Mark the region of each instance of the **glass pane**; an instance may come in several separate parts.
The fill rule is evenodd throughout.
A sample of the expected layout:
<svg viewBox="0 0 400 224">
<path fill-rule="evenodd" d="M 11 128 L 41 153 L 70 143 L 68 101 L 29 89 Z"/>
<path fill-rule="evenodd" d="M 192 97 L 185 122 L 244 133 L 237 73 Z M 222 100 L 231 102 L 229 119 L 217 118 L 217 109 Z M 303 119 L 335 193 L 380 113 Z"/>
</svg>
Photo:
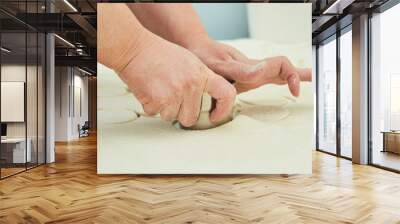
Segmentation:
<svg viewBox="0 0 400 224">
<path fill-rule="evenodd" d="M 352 34 L 351 30 L 340 37 L 340 61 L 341 67 L 340 90 L 340 108 L 341 130 L 341 155 L 351 158 L 352 156 Z"/>
<path fill-rule="evenodd" d="M 27 150 L 30 151 L 30 158 L 28 158 L 27 167 L 29 168 L 33 167 L 37 165 L 37 134 L 38 130 L 37 109 L 38 100 L 37 75 L 38 71 L 37 67 L 38 59 L 38 51 L 37 47 L 38 43 L 38 38 L 37 33 L 33 30 L 28 29 L 27 32 L 27 78 L 26 82 L 27 88 L 26 100 L 27 104 L 27 141 L 28 145 Z M 37 13 L 38 9 L 37 1 L 27 2 L 26 13 Z M 32 21 L 33 24 L 37 21 Z"/>
<path fill-rule="evenodd" d="M 397 27 L 400 20 L 400 5 L 397 5 L 392 8 L 380 14 L 375 15 L 372 19 L 372 42 L 373 46 L 372 65 L 372 108 L 371 116 L 372 124 L 372 163 L 393 169 L 400 170 L 400 107 L 399 103 L 400 89 L 400 64 L 398 60 L 398 52 L 400 52 L 400 32 L 393 27 Z"/>
<path fill-rule="evenodd" d="M 38 164 L 41 164 L 45 163 L 45 61 L 46 57 L 45 50 L 45 35 L 39 32 L 38 39 L 38 80 L 38 136 Z"/>
<path fill-rule="evenodd" d="M 318 103 L 319 107 L 318 114 L 319 112 L 318 135 L 318 143 L 319 149 L 327 152 L 336 153 L 336 41 L 335 39 L 323 45 L 320 45 L 318 49 L 318 77 Z"/>
<path fill-rule="evenodd" d="M 1 121 L 2 125 L 1 154 L 2 177 L 8 176 L 25 170 L 26 162 L 30 157 L 30 151 L 26 152 L 26 131 L 25 108 L 26 74 L 26 33 L 3 33 L 1 35 L 1 46 L 3 50 L 1 50 Z"/>
<path fill-rule="evenodd" d="M 38 70 L 37 65 L 38 61 L 37 50 L 38 40 L 36 32 L 27 33 L 27 82 L 27 93 L 26 97 L 27 105 L 27 139 L 28 145 L 27 150 L 30 151 L 27 165 L 28 168 L 33 167 L 37 165 L 37 156 L 38 142 L 37 144 L 38 120 L 37 118 L 38 114 L 38 106 L 37 108 L 38 100 L 37 76 Z"/>
</svg>

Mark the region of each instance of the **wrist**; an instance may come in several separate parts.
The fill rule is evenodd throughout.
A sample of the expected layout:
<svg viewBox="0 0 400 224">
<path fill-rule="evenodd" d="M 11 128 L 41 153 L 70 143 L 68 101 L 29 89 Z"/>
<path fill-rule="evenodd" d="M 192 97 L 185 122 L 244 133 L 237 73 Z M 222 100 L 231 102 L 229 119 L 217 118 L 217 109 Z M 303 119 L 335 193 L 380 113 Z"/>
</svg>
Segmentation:
<svg viewBox="0 0 400 224">
<path fill-rule="evenodd" d="M 126 35 L 132 37 L 132 36 L 136 37 L 125 41 L 119 41 L 114 45 L 113 50 L 110 50 L 107 58 L 109 58 L 109 65 L 105 65 L 116 71 L 119 75 L 138 55 L 146 49 L 150 47 L 156 40 L 155 35 L 145 29 L 143 29 L 133 35 Z"/>
<path fill-rule="evenodd" d="M 128 64 L 131 59 L 136 56 L 137 50 L 150 33 L 138 22 L 136 18 L 126 6 L 125 4 L 112 4 L 112 6 L 99 5 L 99 10 L 102 15 L 98 20 L 99 33 L 98 38 L 98 61 L 108 67 L 116 71 L 119 71 Z M 114 25 L 118 23 L 117 27 Z"/>
<path fill-rule="evenodd" d="M 188 35 L 187 35 L 177 42 L 179 45 L 189 50 L 194 49 L 200 46 L 202 46 L 206 43 L 210 41 L 211 39 L 205 31 L 201 31 Z"/>
</svg>

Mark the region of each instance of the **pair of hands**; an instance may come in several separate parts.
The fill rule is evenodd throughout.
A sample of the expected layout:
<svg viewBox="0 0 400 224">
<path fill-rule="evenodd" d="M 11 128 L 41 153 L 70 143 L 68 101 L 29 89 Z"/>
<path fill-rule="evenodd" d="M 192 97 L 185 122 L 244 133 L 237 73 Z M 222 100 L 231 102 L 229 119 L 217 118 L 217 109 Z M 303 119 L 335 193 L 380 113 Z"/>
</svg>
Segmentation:
<svg viewBox="0 0 400 224">
<path fill-rule="evenodd" d="M 162 119 L 168 121 L 177 120 L 183 125 L 188 127 L 194 125 L 197 121 L 200 111 L 202 95 L 204 91 L 216 100 L 216 106 L 210 115 L 211 122 L 217 122 L 229 115 L 234 103 L 236 94 L 256 88 L 269 83 L 278 84 L 288 84 L 291 93 L 295 96 L 299 96 L 300 86 L 300 81 L 311 81 L 311 70 L 295 68 L 286 57 L 276 57 L 263 60 L 254 60 L 248 58 L 234 48 L 217 42 L 207 37 L 192 38 L 191 44 L 182 47 L 167 41 L 155 35 L 145 39 L 134 58 L 123 68 L 119 72 L 120 76 L 141 103 L 145 112 L 150 115 L 160 114 Z"/>
</svg>

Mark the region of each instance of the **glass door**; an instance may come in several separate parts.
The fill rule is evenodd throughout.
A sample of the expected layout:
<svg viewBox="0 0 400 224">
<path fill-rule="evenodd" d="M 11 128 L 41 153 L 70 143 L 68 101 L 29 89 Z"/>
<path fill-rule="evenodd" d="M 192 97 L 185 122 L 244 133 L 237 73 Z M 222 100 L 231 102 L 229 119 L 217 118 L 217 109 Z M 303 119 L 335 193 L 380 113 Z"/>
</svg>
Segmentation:
<svg viewBox="0 0 400 224">
<path fill-rule="evenodd" d="M 26 32 L 13 32 L 7 33 L 3 32 L 1 35 L 1 89 L 1 123 L 2 127 L 1 152 L 1 178 L 6 177 L 26 170 L 26 163 L 31 161 L 31 151 L 26 149 L 29 145 L 27 138 L 26 99 L 26 93 L 27 69 L 26 65 L 27 55 L 26 40 Z"/>
<path fill-rule="evenodd" d="M 340 155 L 344 157 L 351 158 L 352 156 L 352 33 L 351 26 L 349 26 L 342 31 L 339 39 L 340 43 Z"/>
<path fill-rule="evenodd" d="M 375 165 L 394 170 L 400 171 L 400 83 L 400 65 L 398 57 L 400 50 L 400 33 L 397 28 L 400 20 L 400 3 L 381 13 L 373 15 L 371 19 L 372 59 L 371 85 L 370 112 L 370 119 L 371 123 L 370 130 L 370 136 L 372 144 L 370 151 L 370 162 Z"/>
<path fill-rule="evenodd" d="M 318 62 L 318 84 L 317 88 L 318 92 L 318 135 L 317 139 L 318 143 L 318 150 L 324 151 L 330 153 L 336 154 L 336 106 L 336 40 L 336 36 L 333 36 L 324 43 L 320 44 L 317 51 L 318 57 L 317 64 Z"/>
<path fill-rule="evenodd" d="M 10 176 L 45 163 L 45 94 L 46 90 L 45 81 L 45 67 L 46 61 L 45 45 L 46 43 L 45 34 L 19 21 L 14 21 L 12 17 L 0 12 L 0 16 L 14 22 L 10 25 L 4 23 L 0 23 L 0 45 L 1 49 L 0 66 L 0 96 L 0 112 L 1 133 L 0 156 L 0 179 Z M 44 1 L 20 1 L 16 10 L 20 13 L 44 13 L 43 9 Z M 0 7 L 11 3 L 1 2 Z"/>
</svg>

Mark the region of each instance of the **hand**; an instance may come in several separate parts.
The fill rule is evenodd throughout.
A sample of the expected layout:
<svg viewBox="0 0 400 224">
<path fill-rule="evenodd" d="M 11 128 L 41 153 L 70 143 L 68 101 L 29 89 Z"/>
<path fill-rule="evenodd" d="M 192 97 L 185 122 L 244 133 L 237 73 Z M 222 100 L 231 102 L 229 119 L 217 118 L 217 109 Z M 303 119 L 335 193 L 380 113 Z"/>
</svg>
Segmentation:
<svg viewBox="0 0 400 224">
<path fill-rule="evenodd" d="M 202 36 L 198 38 L 191 38 L 191 42 L 184 46 L 191 51 L 203 61 L 211 70 L 227 79 L 235 82 L 234 86 L 235 86 L 238 93 L 244 92 L 261 86 L 267 84 L 275 84 L 282 85 L 287 84 L 292 95 L 298 96 L 300 92 L 300 81 L 311 81 L 311 69 L 295 68 L 286 57 L 276 57 L 260 60 L 249 59 L 233 47 L 217 42 L 207 37 Z"/>
<path fill-rule="evenodd" d="M 150 115 L 154 115 L 160 113 L 162 119 L 168 121 L 177 120 L 183 125 L 188 127 L 195 124 L 199 116 L 203 92 L 206 92 L 216 100 L 216 106 L 210 115 L 211 122 L 217 122 L 229 116 L 231 110 L 233 106 L 236 93 L 235 88 L 227 81 L 222 77 L 215 74 L 202 63 L 197 57 L 187 50 L 179 46 L 169 42 L 154 35 L 142 39 L 144 40 L 135 51 L 138 52 L 124 68 L 117 72 L 143 106 L 145 112 Z"/>
</svg>

